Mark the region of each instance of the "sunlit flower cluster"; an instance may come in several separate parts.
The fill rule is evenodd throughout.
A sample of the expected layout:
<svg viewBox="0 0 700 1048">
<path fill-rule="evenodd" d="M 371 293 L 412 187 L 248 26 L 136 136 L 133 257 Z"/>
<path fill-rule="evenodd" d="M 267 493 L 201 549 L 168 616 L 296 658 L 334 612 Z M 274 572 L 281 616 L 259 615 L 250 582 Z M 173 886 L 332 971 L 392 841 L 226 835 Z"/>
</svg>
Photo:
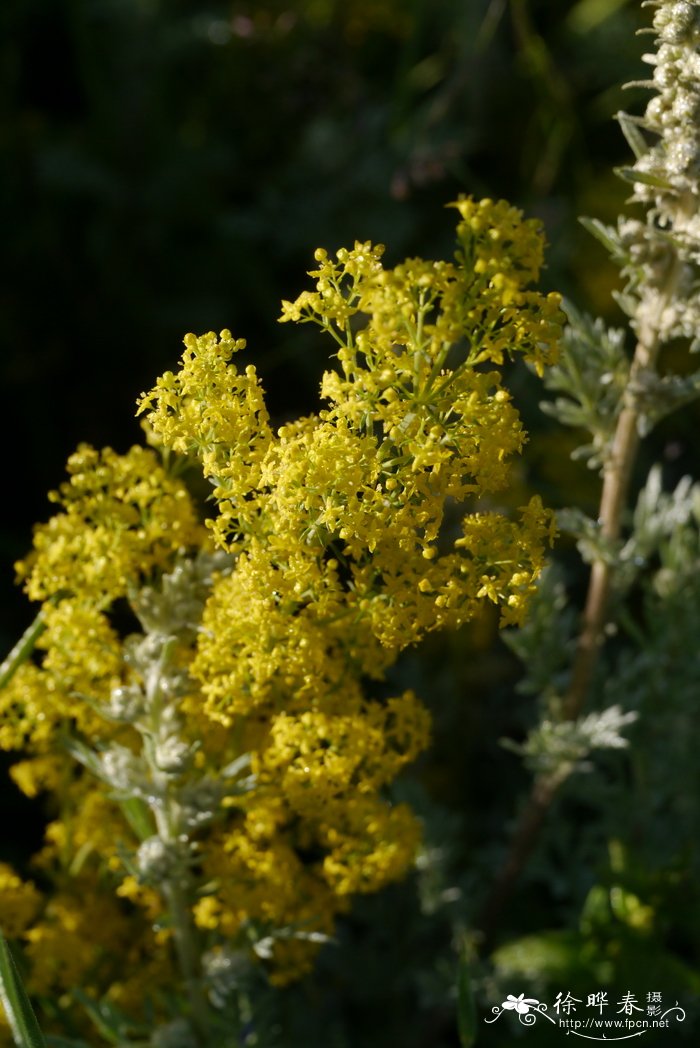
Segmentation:
<svg viewBox="0 0 700 1048">
<path fill-rule="evenodd" d="M 324 374 L 321 391 L 328 406 L 315 415 L 272 431 L 254 368 L 238 369 L 230 357 L 243 347 L 227 333 L 187 339 L 181 372 L 164 376 L 140 404 L 153 431 L 174 450 L 196 453 L 213 485 L 219 513 L 211 523 L 217 542 L 238 555 L 237 570 L 217 587 L 205 612 L 204 632 L 194 669 L 213 712 L 239 711 L 273 700 L 275 691 L 328 690 L 344 659 L 368 675 L 381 673 L 401 649 L 432 629 L 457 625 L 473 617 L 484 598 L 502 606 L 503 622 L 518 622 L 540 566 L 552 519 L 534 499 L 517 526 L 496 515 L 465 514 L 461 528 L 445 515 L 507 486 L 513 457 L 526 439 L 518 415 L 494 365 L 519 352 L 538 370 L 554 357 L 562 318 L 558 296 L 527 290 L 542 264 L 542 238 L 538 226 L 504 203 L 459 201 L 458 250 L 455 263 L 410 260 L 388 271 L 381 262 L 383 248 L 359 243 L 331 259 L 323 249 L 316 252 L 315 289 L 283 304 L 282 321 L 314 322 L 334 340 L 340 367 Z"/>
<path fill-rule="evenodd" d="M 68 463 L 70 478 L 55 497 L 62 510 L 35 533 L 34 550 L 20 568 L 29 597 L 42 602 L 43 631 L 34 661 L 23 664 L 0 696 L 2 747 L 28 751 L 13 773 L 27 795 L 50 789 L 63 807 L 38 858 L 43 878 L 55 877 L 61 890 L 42 905 L 31 889 L 5 877 L 7 899 L 24 893 L 15 932 L 25 938 L 37 992 L 53 991 L 64 952 L 71 954 L 63 984 L 86 977 L 113 1001 L 130 1004 L 133 988 L 99 960 L 105 935 L 131 944 L 135 968 L 161 946 L 171 960 L 148 970 L 151 991 L 171 980 L 174 956 L 184 970 L 201 970 L 202 958 L 225 948 L 256 954 L 279 984 L 303 974 L 354 893 L 375 891 L 410 868 L 421 835 L 410 808 L 391 799 L 391 783 L 429 742 L 429 715 L 412 692 L 381 699 L 367 682 L 380 681 L 401 651 L 433 630 L 460 626 L 492 602 L 506 623 L 520 621 L 553 533 L 553 517 L 534 497 L 514 521 L 478 501 L 505 488 L 526 436 L 497 366 L 518 353 L 538 371 L 555 357 L 562 318 L 557 297 L 530 290 L 542 262 L 542 233 L 505 202 L 458 201 L 458 248 L 454 263 L 411 260 L 387 270 L 379 247 L 361 243 L 332 257 L 319 249 L 313 290 L 283 304 L 282 321 L 315 322 L 333 341 L 339 366 L 323 375 L 319 413 L 273 428 L 255 367 L 233 362 L 245 345 L 228 333 L 187 336 L 179 371 L 165 373 L 139 403 L 152 439 L 164 452 L 134 447 L 124 455 L 81 447 Z M 169 470 L 181 455 L 197 463 L 213 488 L 214 511 L 204 526 L 188 487 Z M 75 911 L 75 885 L 89 902 L 86 919 Z M 63 746 L 79 764 L 65 763 Z M 31 908 L 44 910 L 33 926 Z"/>
</svg>

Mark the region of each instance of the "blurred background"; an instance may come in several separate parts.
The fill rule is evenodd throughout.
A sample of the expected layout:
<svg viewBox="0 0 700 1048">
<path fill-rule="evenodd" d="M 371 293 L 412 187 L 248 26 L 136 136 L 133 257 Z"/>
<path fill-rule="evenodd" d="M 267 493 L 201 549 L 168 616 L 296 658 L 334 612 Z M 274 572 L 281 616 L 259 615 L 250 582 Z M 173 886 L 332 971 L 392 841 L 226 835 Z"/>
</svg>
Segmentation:
<svg viewBox="0 0 700 1048">
<path fill-rule="evenodd" d="M 645 95 L 620 86 L 643 75 L 638 28 L 647 22 L 638 0 L 169 0 L 5 0 L 0 7 L 0 173 L 4 277 L 0 289 L 0 385 L 5 495 L 0 526 L 0 642 L 6 651 L 34 614 L 13 584 L 13 563 L 31 544 L 31 524 L 50 515 L 45 493 L 62 482 L 65 459 L 81 440 L 123 451 L 141 438 L 133 403 L 162 370 L 175 367 L 184 333 L 228 328 L 247 340 L 278 421 L 315 410 L 318 384 L 330 348 L 307 328 L 278 327 L 279 302 L 302 291 L 316 246 L 334 249 L 360 238 L 384 242 L 390 264 L 408 255 L 451 257 L 454 215 L 443 207 L 460 193 L 506 198 L 545 223 L 550 248 L 543 284 L 615 324 L 623 321 L 609 294 L 617 278 L 602 249 L 576 222 L 580 214 L 613 221 L 628 193 L 611 168 L 630 159 L 614 116 L 621 107 L 640 112 Z M 406 1048 L 455 1045 L 454 952 L 468 930 L 471 907 L 502 853 L 505 824 L 528 777 L 498 739 L 521 736 L 532 718 L 532 701 L 515 694 L 519 669 L 488 618 L 455 637 L 438 639 L 402 662 L 392 683 L 414 687 L 432 707 L 436 746 L 404 791 L 424 813 L 433 844 L 419 876 L 386 899 L 365 899 L 341 930 L 341 947 L 324 955 L 316 981 L 275 998 L 289 1043 L 320 1043 L 309 1028 L 308 1004 L 325 1017 L 328 1048 L 402 1044 Z M 579 914 L 606 846 L 596 837 L 597 859 L 562 874 L 555 855 L 571 849 L 576 820 L 587 820 L 586 802 L 573 800 L 573 822 L 555 827 L 522 907 L 509 915 L 510 933 L 523 935 Z M 512 377 L 532 439 L 521 487 L 539 490 L 550 505 L 595 505 L 598 478 L 568 460 L 569 440 L 537 411 L 541 390 L 517 370 Z M 21 864 L 40 838 L 41 826 L 15 790 L 4 786 L 3 807 L 19 829 L 3 838 L 1 858 Z M 679 473 L 692 466 L 694 415 L 659 436 L 660 451 Z M 573 939 L 566 960 L 539 943 L 541 964 L 567 965 L 581 945 Z M 492 1027 L 486 1045 L 511 1043 Z M 394 963 L 391 1007 L 386 1000 L 387 973 Z M 520 971 L 507 992 L 526 989 Z"/>
</svg>

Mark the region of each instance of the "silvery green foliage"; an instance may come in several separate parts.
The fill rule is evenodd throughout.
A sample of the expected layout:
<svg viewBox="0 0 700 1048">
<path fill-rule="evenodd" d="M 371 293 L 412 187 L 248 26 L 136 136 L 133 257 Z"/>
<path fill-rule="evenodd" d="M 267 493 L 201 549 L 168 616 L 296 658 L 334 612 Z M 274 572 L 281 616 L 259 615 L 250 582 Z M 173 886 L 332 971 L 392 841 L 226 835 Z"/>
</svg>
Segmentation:
<svg viewBox="0 0 700 1048">
<path fill-rule="evenodd" d="M 645 484 L 639 494 L 633 516 L 633 526 L 630 536 L 620 551 L 621 575 L 630 581 L 650 564 L 653 558 L 658 558 L 659 566 L 654 577 L 654 586 L 664 588 L 680 575 L 684 577 L 698 559 L 698 525 L 700 521 L 700 486 L 687 477 L 682 478 L 672 492 L 664 492 L 661 469 L 657 464 L 650 471 Z"/>
<path fill-rule="evenodd" d="M 577 547 L 583 561 L 588 564 L 598 561 L 617 567 L 619 561 L 620 550 L 623 544 L 621 540 L 612 540 L 603 535 L 599 522 L 577 507 L 566 507 L 556 512 L 556 518 L 557 526 L 561 531 L 569 534 L 577 540 Z"/>
<path fill-rule="evenodd" d="M 537 774 L 554 775 L 563 779 L 575 771 L 591 771 L 593 765 L 585 759 L 596 749 L 622 749 L 628 746 L 628 740 L 623 734 L 623 729 L 637 718 L 636 712 L 623 712 L 619 704 L 600 711 L 596 711 L 574 720 L 557 721 L 550 719 L 544 719 L 517 750 L 524 756 L 526 765 Z"/>
<path fill-rule="evenodd" d="M 651 370 L 647 370 L 636 376 L 631 390 L 639 410 L 638 430 L 642 437 L 647 436 L 658 422 L 677 409 L 697 399 L 700 394 L 700 370 L 687 375 L 679 375 L 675 374 L 659 375 Z"/>
<path fill-rule="evenodd" d="M 505 739 L 502 745 L 523 757 L 528 768 L 536 774 L 551 776 L 562 782 L 576 771 L 591 771 L 594 765 L 586 759 L 596 750 L 624 748 L 629 744 L 623 730 L 637 718 L 635 712 L 626 712 L 617 704 L 572 720 L 563 718 L 563 697 L 566 693 L 576 630 L 576 614 L 568 604 L 561 574 L 551 565 L 542 576 L 529 618 L 522 628 L 507 635 L 506 642 L 525 664 L 525 675 L 519 690 L 538 696 L 541 713 L 539 723 L 531 730 L 523 745 Z"/>
<path fill-rule="evenodd" d="M 139 877 L 142 882 L 156 885 L 177 874 L 183 864 L 183 849 L 180 842 L 164 841 L 159 836 L 155 835 L 148 838 L 141 843 L 136 854 L 136 860 Z"/>
<path fill-rule="evenodd" d="M 580 856 L 595 857 L 610 839 L 620 840 L 639 861 L 656 870 L 680 869 L 687 876 L 700 872 L 700 720 L 697 714 L 700 676 L 700 487 L 684 477 L 670 493 L 663 490 L 662 471 L 657 465 L 651 470 L 635 506 L 631 533 L 626 543 L 616 577 L 619 599 L 617 609 L 618 634 L 615 645 L 605 654 L 596 679 L 596 694 L 605 711 L 588 715 L 574 723 L 559 722 L 546 714 L 520 750 L 532 767 L 562 774 L 574 762 L 587 759 L 580 751 L 588 741 L 595 748 L 620 749 L 614 760 L 597 759 L 596 775 L 570 781 L 569 796 L 583 800 L 596 814 L 579 834 Z M 540 636 L 534 628 L 525 643 L 529 666 Z M 633 586 L 634 600 L 621 600 Z M 536 656 L 544 666 L 547 658 L 538 652 Z M 557 606 L 562 615 L 561 588 Z M 546 848 L 557 845 L 552 837 Z"/>
<path fill-rule="evenodd" d="M 658 49 L 643 59 L 654 68 L 651 82 L 647 83 L 656 93 L 648 105 L 641 126 L 655 132 L 659 137 L 658 144 L 637 158 L 633 171 L 642 177 L 635 185 L 635 198 L 656 208 L 661 216 L 676 213 L 678 202 L 687 193 L 696 196 L 700 161 L 698 118 L 700 114 L 700 60 L 696 51 L 700 40 L 700 6 L 693 0 L 667 0 L 658 4 L 653 21 Z M 687 233 L 690 254 L 695 249 L 700 232 L 696 217 L 688 214 Z"/>
<path fill-rule="evenodd" d="M 104 711 L 105 715 L 111 720 L 127 723 L 133 723 L 144 714 L 144 698 L 142 689 L 136 685 L 124 685 L 112 689 L 109 704 Z"/>
<path fill-rule="evenodd" d="M 213 575 L 229 573 L 233 565 L 233 558 L 229 554 L 219 551 L 212 553 L 201 551 L 193 559 L 181 557 L 173 570 L 161 578 L 158 585 L 143 587 L 133 598 L 133 606 L 146 634 L 169 636 L 176 634 L 184 637 L 193 636 L 199 628 L 203 608 L 210 589 Z"/>
<path fill-rule="evenodd" d="M 607 657 L 598 678 L 600 701 L 637 716 L 623 732 L 630 745 L 607 760 L 602 753 L 596 762 L 596 773 L 582 778 L 573 776 L 567 788 L 568 799 L 585 804 L 589 816 L 583 827 L 577 828 L 575 857 L 571 856 L 572 867 L 579 863 L 593 869 L 610 841 L 620 842 L 631 861 L 651 877 L 663 874 L 680 892 L 698 883 L 700 869 L 700 720 L 697 714 L 700 676 L 700 534 L 696 521 L 676 529 L 695 552 L 684 565 L 662 567 L 642 577 L 635 602 L 635 615 L 622 622 L 623 645 Z M 545 853 L 555 853 L 562 830 L 561 820 L 551 830 L 544 847 Z"/>
<path fill-rule="evenodd" d="M 656 584 L 662 586 L 668 570 L 681 570 L 697 558 L 697 530 L 685 526 L 700 523 L 700 486 L 687 477 L 682 478 L 672 492 L 664 492 L 661 466 L 657 464 L 652 467 L 640 492 L 632 516 L 628 538 L 614 541 L 607 540 L 601 535 L 599 524 L 578 508 L 566 508 L 557 512 L 558 528 L 576 538 L 578 551 L 586 564 L 600 559 L 615 568 L 615 589 L 622 593 L 647 569 L 654 558 L 659 559 L 662 571 L 657 572 Z"/>
<path fill-rule="evenodd" d="M 608 461 L 612 439 L 630 379 L 630 361 L 625 349 L 625 330 L 606 327 L 602 320 L 579 312 L 568 301 L 564 306 L 569 321 L 563 336 L 560 362 L 545 372 L 543 385 L 558 396 L 553 400 L 543 401 L 540 405 L 544 413 L 556 418 L 561 424 L 581 429 L 590 435 L 590 441 L 579 446 L 572 453 L 573 460 L 584 460 L 590 469 L 600 469 Z M 634 396 L 640 415 L 638 426 L 641 435 L 646 436 L 661 419 L 700 396 L 700 370 L 686 375 L 669 374 L 659 375 L 650 369 L 636 376 L 628 391 Z"/>
<path fill-rule="evenodd" d="M 629 376 L 630 365 L 625 349 L 625 331 L 620 329 L 607 329 L 602 321 L 578 312 L 570 303 L 565 303 L 565 309 L 569 322 L 564 334 L 559 363 L 547 370 L 544 376 L 544 383 L 547 389 L 560 395 L 553 401 L 545 401 L 541 405 L 543 411 L 557 419 L 561 424 L 582 429 L 590 434 L 591 442 L 577 448 L 572 457 L 584 460 L 590 468 L 600 468 L 609 457 L 609 449 L 622 403 L 622 398 Z"/>
<path fill-rule="evenodd" d="M 539 696 L 542 720 L 521 747 L 507 742 L 506 746 L 522 754 L 533 771 L 567 777 L 572 770 L 581 770 L 583 761 L 594 750 L 623 748 L 627 743 L 620 730 L 636 718 L 630 703 L 635 691 L 629 691 L 622 706 L 617 701 L 605 711 L 571 721 L 561 719 L 562 697 L 566 692 L 576 629 L 576 614 L 568 603 L 561 574 L 550 566 L 541 579 L 529 619 L 522 628 L 505 636 L 508 645 L 525 664 L 525 676 L 519 690 Z M 558 524 L 577 537 L 579 551 L 585 561 L 603 557 L 615 567 L 614 587 L 623 626 L 640 640 L 634 618 L 619 602 L 637 584 L 662 598 L 673 593 L 700 569 L 700 487 L 684 477 L 672 492 L 664 492 L 661 466 L 652 467 L 638 496 L 627 539 L 612 543 L 602 541 L 597 524 L 580 511 L 564 510 L 558 514 Z M 615 673 L 608 667 L 606 687 L 609 691 Z"/>
<path fill-rule="evenodd" d="M 176 657 L 177 646 L 194 642 L 214 574 L 229 571 L 234 561 L 230 556 L 200 552 L 191 559 L 180 557 L 173 570 L 129 598 L 143 630 L 124 641 L 125 659 L 137 679 L 113 689 L 105 705 L 89 700 L 94 709 L 105 717 L 133 727 L 142 740 L 138 752 L 114 742 L 96 751 L 78 739 L 69 739 L 66 745 L 75 758 L 110 787 L 141 842 L 131 853 L 122 843 L 120 851 L 123 864 L 140 882 L 155 888 L 170 900 L 174 914 L 173 934 L 180 937 L 180 949 L 194 950 L 186 926 L 193 896 L 192 867 L 197 858 L 197 832 L 221 813 L 223 798 L 245 792 L 254 785 L 247 756 L 241 757 L 217 777 L 192 767 L 197 744 L 186 737 L 180 707 L 182 698 L 190 693 L 192 684 Z M 182 1048 L 197 1043 L 189 1023 L 178 1016 L 179 1004 L 173 1000 L 172 1020 L 153 1031 L 149 1041 L 153 1048 Z M 215 1042 L 223 1047 L 239 1043 L 231 1025 Z M 194 969 L 198 958 L 188 958 Z"/>
<path fill-rule="evenodd" d="M 100 777 L 120 793 L 142 796 L 148 794 L 148 771 L 146 763 L 129 749 L 113 742 L 101 755 L 101 769 L 102 773 Z"/>
</svg>

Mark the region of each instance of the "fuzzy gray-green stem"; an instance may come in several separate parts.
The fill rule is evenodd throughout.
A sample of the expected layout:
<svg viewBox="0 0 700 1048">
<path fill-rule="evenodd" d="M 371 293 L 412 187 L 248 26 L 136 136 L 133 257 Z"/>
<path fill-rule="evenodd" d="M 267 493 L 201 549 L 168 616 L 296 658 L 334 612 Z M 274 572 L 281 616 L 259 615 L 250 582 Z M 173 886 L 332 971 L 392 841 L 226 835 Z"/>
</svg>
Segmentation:
<svg viewBox="0 0 700 1048">
<path fill-rule="evenodd" d="M 208 1018 L 208 1005 L 200 984 L 199 973 L 199 960 L 200 952 L 190 909 L 185 881 L 186 874 L 184 870 L 182 876 L 177 872 L 167 877 L 161 889 L 168 908 L 178 962 L 185 986 L 190 1007 L 192 1023 L 202 1043 L 207 1044 Z M 155 813 L 159 837 L 164 841 L 176 845 L 178 836 L 172 823 L 172 804 L 167 801 L 165 809 Z"/>
<path fill-rule="evenodd" d="M 199 977 L 200 951 L 190 906 L 188 886 L 190 878 L 183 846 L 189 844 L 189 838 L 182 824 L 181 813 L 172 776 L 158 766 L 155 744 L 162 731 L 162 716 L 165 703 L 162 684 L 163 673 L 170 659 L 174 645 L 174 637 L 163 644 L 160 657 L 146 677 L 146 695 L 150 717 L 149 731 L 143 733 L 143 753 L 150 769 L 158 800 L 152 807 L 160 840 L 176 855 L 183 851 L 182 860 L 164 876 L 160 888 L 168 909 L 178 963 L 185 987 L 191 1014 L 191 1021 L 200 1045 L 208 1043 L 209 1007 Z"/>
</svg>

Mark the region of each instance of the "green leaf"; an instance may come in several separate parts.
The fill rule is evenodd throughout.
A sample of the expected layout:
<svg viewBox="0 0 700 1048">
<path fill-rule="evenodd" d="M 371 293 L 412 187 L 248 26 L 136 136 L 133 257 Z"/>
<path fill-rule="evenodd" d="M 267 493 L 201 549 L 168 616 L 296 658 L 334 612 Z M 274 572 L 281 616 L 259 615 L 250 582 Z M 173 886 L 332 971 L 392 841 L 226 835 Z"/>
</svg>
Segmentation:
<svg viewBox="0 0 700 1048">
<path fill-rule="evenodd" d="M 501 945 L 491 957 L 500 978 L 531 978 L 535 975 L 545 979 L 557 977 L 576 980 L 591 973 L 592 960 L 583 950 L 584 939 L 577 930 L 546 930 L 535 934 L 528 935 Z"/>
<path fill-rule="evenodd" d="M 150 1031 L 146 1026 L 140 1023 L 135 1023 L 119 1008 L 104 998 L 98 1001 L 94 1000 L 81 989 L 77 988 L 72 990 L 72 996 L 83 1008 L 103 1038 L 112 1044 L 117 1045 L 121 1048 L 135 1048 L 150 1045 Z"/>
<path fill-rule="evenodd" d="M 21 665 L 29 659 L 39 638 L 46 629 L 46 625 L 40 612 L 24 633 L 0 666 L 0 689 L 5 688 Z"/>
<path fill-rule="evenodd" d="M 616 117 L 620 125 L 622 131 L 632 151 L 637 159 L 644 155 L 648 150 L 648 145 L 635 120 L 627 114 L 623 112 L 619 112 Z"/>
<path fill-rule="evenodd" d="M 623 167 L 614 168 L 615 173 L 621 178 L 631 184 L 640 183 L 668 191 L 673 191 L 675 187 L 671 183 L 666 180 L 647 172 L 639 171 L 635 168 Z"/>
<path fill-rule="evenodd" d="M 225 766 L 220 773 L 223 778 L 236 778 L 241 772 L 250 768 L 252 759 L 250 753 L 244 753 Z"/>
<path fill-rule="evenodd" d="M 17 1048 L 47 1048 L 45 1041 L 6 940 L 0 935 L 0 996 Z"/>
<path fill-rule="evenodd" d="M 85 767 L 101 780 L 106 781 L 104 770 L 97 754 L 91 749 L 79 740 L 69 735 L 65 735 L 62 739 L 62 743 L 69 754 L 77 761 Z"/>
<path fill-rule="evenodd" d="M 458 1025 L 460 1040 L 462 1048 L 471 1048 L 476 1043 L 477 1033 L 477 1015 L 472 984 L 470 977 L 468 965 L 463 959 L 460 963 L 458 982 Z"/>
<path fill-rule="evenodd" d="M 590 32 L 609 18 L 613 16 L 620 7 L 624 6 L 627 0 L 579 0 L 568 14 L 566 20 L 569 27 L 575 32 L 582 34 Z"/>
<path fill-rule="evenodd" d="M 119 800 L 119 805 L 128 823 L 138 838 L 142 841 L 153 835 L 155 831 L 152 818 L 147 804 L 140 797 L 130 797 Z"/>
<path fill-rule="evenodd" d="M 121 1017 L 113 1007 L 105 1002 L 95 1002 L 80 989 L 73 989 L 73 996 L 81 1005 L 101 1035 L 109 1042 L 116 1045 L 122 1044 L 121 1027 Z"/>
</svg>

